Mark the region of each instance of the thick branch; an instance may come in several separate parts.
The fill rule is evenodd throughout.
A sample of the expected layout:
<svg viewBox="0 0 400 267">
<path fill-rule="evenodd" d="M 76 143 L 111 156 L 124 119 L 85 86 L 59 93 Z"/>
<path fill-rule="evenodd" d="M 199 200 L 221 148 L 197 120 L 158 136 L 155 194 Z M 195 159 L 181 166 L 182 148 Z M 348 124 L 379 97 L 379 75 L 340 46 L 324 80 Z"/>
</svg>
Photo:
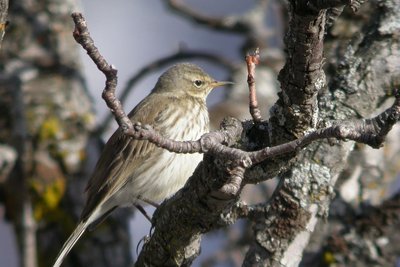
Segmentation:
<svg viewBox="0 0 400 267">
<path fill-rule="evenodd" d="M 279 130 L 279 126 L 284 126 L 285 130 L 291 133 L 296 137 L 300 137 L 311 128 L 315 127 L 318 115 L 317 96 L 318 92 L 325 86 L 325 75 L 322 69 L 323 63 L 323 43 L 325 31 L 325 11 L 321 11 L 314 15 L 296 5 L 298 1 L 291 1 L 291 12 L 289 30 L 285 38 L 285 42 L 287 49 L 287 54 L 286 63 L 284 67 L 281 71 L 278 78 L 281 84 L 282 91 L 279 96 L 280 98 L 273 108 L 272 113 L 271 121 Z"/>
<path fill-rule="evenodd" d="M 221 226 L 221 214 L 235 204 L 239 197 L 241 189 L 240 181 L 243 176 L 244 169 L 240 167 L 231 167 L 233 163 L 223 157 L 214 158 L 206 154 L 204 160 L 197 168 L 192 176 L 181 190 L 171 198 L 163 202 L 153 216 L 153 222 L 154 232 L 148 241 L 144 246 L 135 265 L 136 266 L 190 266 L 193 261 L 200 252 L 200 241 L 202 234 Z"/>
</svg>

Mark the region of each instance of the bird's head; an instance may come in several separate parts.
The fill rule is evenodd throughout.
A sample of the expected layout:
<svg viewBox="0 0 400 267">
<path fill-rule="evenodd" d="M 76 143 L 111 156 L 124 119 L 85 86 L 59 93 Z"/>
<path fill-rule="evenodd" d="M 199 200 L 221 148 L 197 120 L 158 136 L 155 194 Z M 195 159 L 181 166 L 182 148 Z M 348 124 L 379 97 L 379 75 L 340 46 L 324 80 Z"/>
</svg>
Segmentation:
<svg viewBox="0 0 400 267">
<path fill-rule="evenodd" d="M 160 77 L 153 91 L 153 92 L 162 93 L 167 92 L 176 94 L 178 96 L 183 96 L 188 95 L 192 97 L 200 98 L 205 99 L 211 91 L 214 88 L 228 84 L 231 84 L 231 82 L 222 81 L 218 81 L 214 80 L 211 76 L 204 72 L 201 68 L 196 65 L 188 63 L 181 63 L 173 66 L 163 73 Z"/>
</svg>

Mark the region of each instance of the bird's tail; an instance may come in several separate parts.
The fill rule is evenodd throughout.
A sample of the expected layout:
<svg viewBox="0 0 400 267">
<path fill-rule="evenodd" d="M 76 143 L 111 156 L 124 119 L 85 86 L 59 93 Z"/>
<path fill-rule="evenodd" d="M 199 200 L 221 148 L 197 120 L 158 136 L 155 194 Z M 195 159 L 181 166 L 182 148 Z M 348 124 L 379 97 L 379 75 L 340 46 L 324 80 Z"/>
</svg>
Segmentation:
<svg viewBox="0 0 400 267">
<path fill-rule="evenodd" d="M 64 244 L 56 259 L 56 261 L 53 266 L 54 267 L 59 267 L 62 263 L 69 252 L 85 231 L 89 223 L 87 220 L 79 223 L 72 234 L 70 235 L 68 239 Z"/>
</svg>

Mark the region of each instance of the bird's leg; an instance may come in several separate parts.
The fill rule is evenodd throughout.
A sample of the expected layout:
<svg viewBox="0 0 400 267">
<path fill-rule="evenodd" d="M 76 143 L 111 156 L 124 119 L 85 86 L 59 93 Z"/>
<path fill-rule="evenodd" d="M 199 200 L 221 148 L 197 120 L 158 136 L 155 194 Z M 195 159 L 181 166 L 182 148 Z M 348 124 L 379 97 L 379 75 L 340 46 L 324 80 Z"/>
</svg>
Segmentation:
<svg viewBox="0 0 400 267">
<path fill-rule="evenodd" d="M 147 220 L 148 218 L 148 220 L 152 225 L 152 221 L 151 217 L 150 217 L 142 206 L 138 204 L 134 204 L 135 207 L 144 215 Z"/>
<path fill-rule="evenodd" d="M 152 225 L 150 229 L 154 228 L 153 227 L 153 223 L 152 220 L 143 207 L 139 204 L 134 204 L 134 205 L 148 220 L 151 224 Z M 136 253 L 138 254 L 140 244 L 143 242 L 145 244 L 149 239 L 149 235 L 147 235 L 145 236 L 139 240 L 139 241 L 136 248 Z"/>
<path fill-rule="evenodd" d="M 156 208 L 159 208 L 160 204 L 157 203 L 148 199 L 144 198 L 140 196 L 139 198 L 138 196 L 138 199 Z"/>
<path fill-rule="evenodd" d="M 139 241 L 136 247 L 136 254 L 139 255 L 139 247 L 142 242 L 143 242 L 144 245 L 147 243 L 150 238 L 150 236 L 148 235 L 146 235 L 142 237 Z"/>
</svg>

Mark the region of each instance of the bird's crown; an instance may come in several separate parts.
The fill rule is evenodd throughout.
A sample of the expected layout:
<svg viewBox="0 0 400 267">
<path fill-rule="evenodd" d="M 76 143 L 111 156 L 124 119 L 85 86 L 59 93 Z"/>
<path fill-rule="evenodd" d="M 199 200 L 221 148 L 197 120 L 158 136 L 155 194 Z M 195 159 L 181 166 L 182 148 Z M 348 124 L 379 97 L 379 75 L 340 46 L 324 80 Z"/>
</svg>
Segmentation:
<svg viewBox="0 0 400 267">
<path fill-rule="evenodd" d="M 217 82 L 209 75 L 205 72 L 198 66 L 190 63 L 180 63 L 173 66 L 164 72 L 160 77 L 153 90 L 154 93 L 174 93 L 178 96 L 188 94 L 194 97 L 200 97 L 205 98 L 214 87 Z"/>
</svg>

